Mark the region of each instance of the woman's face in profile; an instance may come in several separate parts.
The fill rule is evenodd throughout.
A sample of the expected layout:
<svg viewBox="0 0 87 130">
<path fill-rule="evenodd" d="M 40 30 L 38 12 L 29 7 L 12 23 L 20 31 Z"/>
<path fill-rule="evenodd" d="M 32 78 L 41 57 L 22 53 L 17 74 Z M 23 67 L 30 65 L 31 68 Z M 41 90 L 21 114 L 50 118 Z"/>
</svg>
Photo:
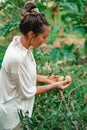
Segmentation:
<svg viewBox="0 0 87 130">
<path fill-rule="evenodd" d="M 44 43 L 48 42 L 47 41 L 47 38 L 51 30 L 51 27 L 50 26 L 46 26 L 45 24 L 44 28 L 44 32 L 39 34 L 36 36 L 34 35 L 31 40 L 31 45 L 33 48 L 37 48 Z"/>
</svg>

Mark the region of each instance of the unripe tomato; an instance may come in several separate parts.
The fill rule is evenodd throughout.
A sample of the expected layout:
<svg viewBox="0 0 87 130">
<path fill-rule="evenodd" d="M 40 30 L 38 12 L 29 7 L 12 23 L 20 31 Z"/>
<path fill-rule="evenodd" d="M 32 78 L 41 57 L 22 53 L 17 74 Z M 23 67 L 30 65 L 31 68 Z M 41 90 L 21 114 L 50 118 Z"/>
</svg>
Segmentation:
<svg viewBox="0 0 87 130">
<path fill-rule="evenodd" d="M 66 77 L 65 75 L 65 79 L 69 81 L 70 83 L 72 80 L 71 76 L 67 75 Z"/>
<path fill-rule="evenodd" d="M 59 76 L 58 79 L 58 81 L 63 81 L 64 80 L 64 76 Z"/>
</svg>

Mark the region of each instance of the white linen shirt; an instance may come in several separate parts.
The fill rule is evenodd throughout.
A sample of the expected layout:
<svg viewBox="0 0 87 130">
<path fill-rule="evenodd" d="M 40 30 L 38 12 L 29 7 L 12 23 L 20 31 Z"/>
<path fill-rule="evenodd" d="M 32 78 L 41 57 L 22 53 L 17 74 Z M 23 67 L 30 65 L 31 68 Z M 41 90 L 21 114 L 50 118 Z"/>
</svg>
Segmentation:
<svg viewBox="0 0 87 130">
<path fill-rule="evenodd" d="M 8 130 L 12 130 L 19 122 L 18 116 L 17 113 L 17 109 L 22 109 L 24 112 L 29 111 L 29 116 L 31 117 L 34 104 L 34 100 L 36 91 L 36 64 L 32 53 L 30 49 L 29 50 L 22 46 L 20 39 L 21 36 L 15 36 L 13 39 L 13 40 L 6 51 L 3 61 L 1 69 L 0 78 L 0 115 L 0 127 L 3 130 L 7 129 Z"/>
</svg>

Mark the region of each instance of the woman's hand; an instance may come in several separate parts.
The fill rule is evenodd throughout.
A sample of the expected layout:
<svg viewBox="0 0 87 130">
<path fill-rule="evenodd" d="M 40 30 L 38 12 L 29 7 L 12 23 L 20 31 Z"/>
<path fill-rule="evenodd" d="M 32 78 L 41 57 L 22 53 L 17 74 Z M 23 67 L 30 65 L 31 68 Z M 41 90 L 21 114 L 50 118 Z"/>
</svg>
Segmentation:
<svg viewBox="0 0 87 130">
<path fill-rule="evenodd" d="M 58 82 L 58 76 L 52 75 L 51 77 L 47 77 L 46 82 L 49 84 L 51 84 L 55 82 Z"/>
<path fill-rule="evenodd" d="M 53 78 L 49 81 L 53 82 L 53 83 L 52 83 L 45 85 L 41 86 L 37 86 L 37 88 L 36 95 L 46 92 L 52 89 L 64 89 L 68 87 L 68 86 L 72 83 L 67 81 L 67 80 L 56 82 L 54 82 L 54 80 L 54 78 Z"/>
<path fill-rule="evenodd" d="M 52 83 L 57 84 L 57 88 L 59 89 L 63 89 L 62 90 L 68 87 L 70 87 L 68 86 L 72 83 L 67 80 L 59 81 L 59 76 L 56 76 L 54 75 L 50 77 L 47 77 L 47 83 L 50 84 L 54 84 Z"/>
<path fill-rule="evenodd" d="M 57 87 L 54 87 L 62 90 L 70 86 L 71 82 L 70 82 L 66 80 L 63 81 L 55 82 L 55 86 Z"/>
<path fill-rule="evenodd" d="M 55 83 L 53 82 L 58 82 L 58 76 L 53 75 L 50 77 L 42 75 L 39 75 L 38 73 L 37 78 L 37 82 L 44 82 L 50 84 Z"/>
</svg>

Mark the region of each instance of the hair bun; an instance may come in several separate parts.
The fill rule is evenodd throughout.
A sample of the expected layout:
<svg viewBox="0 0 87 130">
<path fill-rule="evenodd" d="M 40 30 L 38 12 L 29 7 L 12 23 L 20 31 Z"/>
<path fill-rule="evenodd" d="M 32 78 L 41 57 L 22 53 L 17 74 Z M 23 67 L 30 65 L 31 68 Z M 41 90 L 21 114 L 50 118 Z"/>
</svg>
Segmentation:
<svg viewBox="0 0 87 130">
<path fill-rule="evenodd" d="M 26 1 L 24 8 L 26 12 L 33 12 L 31 11 L 35 8 L 37 8 L 35 3 L 32 1 L 28 1 L 27 3 Z"/>
</svg>

